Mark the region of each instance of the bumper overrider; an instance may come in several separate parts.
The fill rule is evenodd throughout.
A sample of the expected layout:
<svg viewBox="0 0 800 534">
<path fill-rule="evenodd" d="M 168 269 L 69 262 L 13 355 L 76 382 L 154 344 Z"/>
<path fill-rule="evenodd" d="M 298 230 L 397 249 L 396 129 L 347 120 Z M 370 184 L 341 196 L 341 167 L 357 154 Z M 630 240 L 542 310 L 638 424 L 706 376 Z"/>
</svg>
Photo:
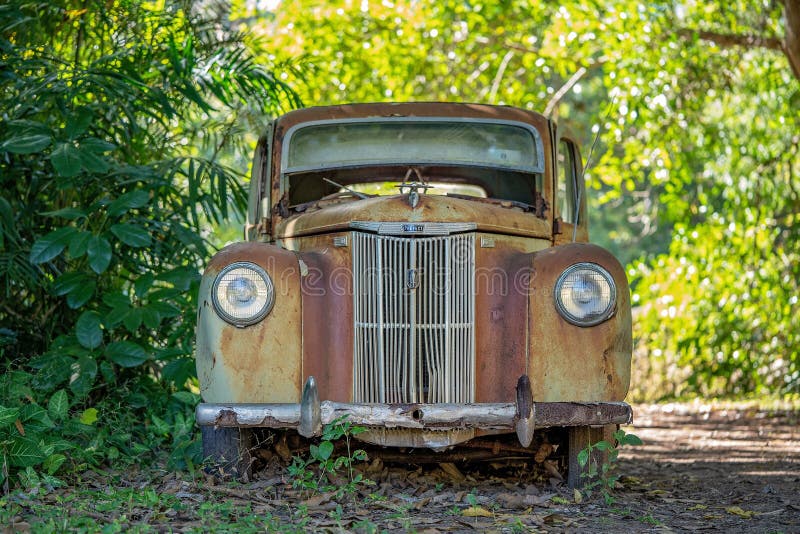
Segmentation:
<svg viewBox="0 0 800 534">
<path fill-rule="evenodd" d="M 530 446 L 536 428 L 583 426 L 597 426 L 609 424 L 629 424 L 632 420 L 631 406 L 624 402 L 533 402 L 530 383 L 528 376 L 523 374 L 516 384 L 516 403 L 425 404 L 420 403 L 385 404 L 381 403 L 345 403 L 329 401 L 320 401 L 314 377 L 309 377 L 304 386 L 300 403 L 200 403 L 196 409 L 197 425 L 215 427 L 296 429 L 299 434 L 307 438 L 321 436 L 323 426 L 344 418 L 352 424 L 370 429 L 396 429 L 427 432 L 455 432 L 465 430 L 480 430 L 498 432 L 515 431 L 522 446 Z M 420 444 L 425 445 L 429 440 L 422 440 Z M 456 443 L 439 443 L 444 445 Z"/>
</svg>

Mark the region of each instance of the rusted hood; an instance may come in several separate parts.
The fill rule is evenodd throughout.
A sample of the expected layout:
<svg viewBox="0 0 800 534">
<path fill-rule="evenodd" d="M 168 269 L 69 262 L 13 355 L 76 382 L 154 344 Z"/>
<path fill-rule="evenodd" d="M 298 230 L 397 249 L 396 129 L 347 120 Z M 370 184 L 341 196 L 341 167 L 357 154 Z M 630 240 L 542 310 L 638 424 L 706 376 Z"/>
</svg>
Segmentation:
<svg viewBox="0 0 800 534">
<path fill-rule="evenodd" d="M 339 231 L 354 227 L 352 222 L 405 222 L 418 223 L 431 222 L 474 223 L 478 231 L 551 239 L 552 235 L 549 221 L 517 208 L 511 208 L 479 201 L 432 195 L 421 195 L 418 204 L 412 209 L 407 194 L 369 198 L 321 207 L 311 207 L 306 211 L 280 221 L 275 230 L 275 237 L 279 239 L 309 235 L 325 232 Z"/>
</svg>

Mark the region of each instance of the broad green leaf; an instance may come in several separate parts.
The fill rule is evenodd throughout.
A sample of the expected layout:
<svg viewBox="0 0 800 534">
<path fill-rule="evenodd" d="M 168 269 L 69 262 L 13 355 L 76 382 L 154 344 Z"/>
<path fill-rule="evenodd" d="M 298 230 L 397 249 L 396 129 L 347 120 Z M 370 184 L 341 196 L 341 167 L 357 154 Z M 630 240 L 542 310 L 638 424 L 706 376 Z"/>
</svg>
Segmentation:
<svg viewBox="0 0 800 534">
<path fill-rule="evenodd" d="M 153 283 L 155 278 L 152 273 L 146 273 L 138 278 L 134 283 L 134 290 L 137 297 L 142 298 L 146 295 Z"/>
<path fill-rule="evenodd" d="M 579 452 L 577 458 L 578 464 L 582 467 L 586 466 L 588 462 L 590 451 L 587 447 Z"/>
<path fill-rule="evenodd" d="M 75 259 L 82 257 L 87 252 L 89 240 L 91 239 L 92 233 L 84 230 L 80 230 L 71 238 L 68 249 L 70 256 Z"/>
<path fill-rule="evenodd" d="M 72 290 L 71 290 L 67 296 L 67 304 L 72 309 L 78 309 L 91 299 L 94 295 L 96 287 L 96 281 L 92 279 L 87 279 L 85 282 L 77 286 Z"/>
<path fill-rule="evenodd" d="M 62 275 L 55 280 L 52 286 L 52 289 L 55 295 L 61 296 L 71 292 L 82 285 L 90 281 L 91 279 L 87 274 L 80 272 L 69 272 Z"/>
<path fill-rule="evenodd" d="M 86 151 L 82 145 L 79 155 L 81 166 L 89 172 L 96 173 L 104 173 L 110 168 L 110 164 L 102 154 L 97 154 L 87 150 Z"/>
<path fill-rule="evenodd" d="M 102 298 L 104 304 L 111 307 L 128 307 L 132 304 L 129 296 L 121 292 L 117 291 L 118 292 L 105 292 Z"/>
<path fill-rule="evenodd" d="M 106 271 L 110 263 L 112 255 L 111 245 L 105 237 L 99 236 L 94 236 L 88 241 L 87 252 L 90 266 L 93 271 L 100 274 Z"/>
<path fill-rule="evenodd" d="M 85 397 L 91 390 L 95 383 L 97 372 L 97 363 L 93 358 L 86 356 L 80 358 L 71 365 L 71 374 L 69 387 L 76 397 L 81 398 Z"/>
<path fill-rule="evenodd" d="M 163 318 L 169 318 L 177 316 L 181 314 L 181 311 L 174 305 L 170 303 L 163 300 L 156 301 L 151 299 L 156 297 L 152 295 L 149 303 L 148 307 L 159 314 Z"/>
<path fill-rule="evenodd" d="M 18 154 L 28 154 L 41 152 L 51 144 L 52 139 L 49 135 L 41 134 L 23 134 L 7 140 L 0 145 L 0 150 Z"/>
<path fill-rule="evenodd" d="M 64 218 L 69 220 L 73 220 L 86 217 L 86 212 L 80 209 L 72 207 L 68 207 L 57 210 L 45 212 L 41 213 L 41 215 L 51 217 L 59 217 Z"/>
<path fill-rule="evenodd" d="M 81 345 L 89 349 L 93 349 L 97 347 L 102 343 L 103 335 L 101 327 L 101 320 L 99 314 L 93 311 L 84 311 L 78 319 L 76 325 L 76 337 Z"/>
<path fill-rule="evenodd" d="M 117 148 L 117 145 L 104 140 L 93 137 L 88 137 L 81 140 L 80 143 L 81 148 L 96 154 L 100 154 L 111 151 Z"/>
<path fill-rule="evenodd" d="M 634 446 L 643 445 L 642 440 L 637 436 L 633 434 L 625 434 L 620 441 L 621 444 L 626 445 L 630 445 Z"/>
<path fill-rule="evenodd" d="M 67 121 L 64 131 L 68 138 L 72 140 L 86 132 L 93 119 L 93 113 L 88 107 L 82 106 L 84 107 L 77 108 Z"/>
<path fill-rule="evenodd" d="M 154 414 L 151 414 L 151 420 L 153 424 L 153 428 L 156 434 L 162 436 L 166 436 L 170 434 L 171 428 L 165 421 Z"/>
<path fill-rule="evenodd" d="M 110 328 L 112 328 L 123 322 L 127 316 L 134 309 L 128 303 L 116 306 L 109 311 L 104 318 L 106 325 Z"/>
<path fill-rule="evenodd" d="M 10 466 L 23 468 L 37 465 L 44 461 L 46 457 L 41 450 L 38 443 L 26 437 L 19 436 L 14 438 L 12 443 L 8 450 L 8 459 Z"/>
<path fill-rule="evenodd" d="M 0 429 L 11 426 L 13 426 L 14 422 L 19 418 L 20 412 L 18 408 L 10 408 L 0 405 Z"/>
<path fill-rule="evenodd" d="M 108 361 L 102 361 L 99 366 L 100 371 L 103 378 L 107 383 L 114 383 L 116 379 L 116 375 L 114 370 L 114 366 Z"/>
<path fill-rule="evenodd" d="M 605 451 L 609 450 L 613 448 L 608 442 L 604 441 L 598 441 L 594 446 L 594 448 L 601 451 Z"/>
<path fill-rule="evenodd" d="M 56 426 L 45 409 L 36 404 L 26 404 L 20 408 L 20 419 L 24 425 L 27 431 L 40 432 L 50 430 Z"/>
<path fill-rule="evenodd" d="M 140 308 L 130 308 L 123 318 L 123 323 L 125 327 L 129 332 L 134 333 L 138 330 L 141 325 L 142 321 L 142 312 Z"/>
<path fill-rule="evenodd" d="M 65 248 L 76 231 L 75 227 L 63 227 L 55 230 L 38 239 L 33 245 L 30 252 L 29 261 L 34 264 L 40 264 L 49 261 L 59 255 Z"/>
<path fill-rule="evenodd" d="M 69 407 L 69 401 L 67 391 L 60 389 L 52 395 L 48 402 L 48 413 L 53 420 L 57 422 L 66 419 Z"/>
<path fill-rule="evenodd" d="M 98 410 L 95 408 L 88 408 L 81 413 L 80 422 L 85 425 L 93 425 L 97 421 L 98 417 Z"/>
<path fill-rule="evenodd" d="M 187 391 L 180 391 L 173 394 L 172 397 L 184 404 L 191 406 L 196 403 L 198 398 L 197 395 Z"/>
<path fill-rule="evenodd" d="M 328 460 L 333 452 L 334 448 L 333 443 L 329 441 L 322 441 L 312 452 L 312 456 L 319 461 L 324 461 Z M 314 447 L 312 444 L 312 448 Z"/>
<path fill-rule="evenodd" d="M 161 320 L 159 313 L 148 306 L 146 306 L 141 308 L 142 314 L 142 321 L 147 328 L 154 329 L 158 328 Z"/>
<path fill-rule="evenodd" d="M 124 243 L 132 247 L 143 247 L 149 245 L 151 242 L 151 238 L 147 230 L 143 227 L 127 223 L 119 223 L 112 226 L 110 229 L 113 234 Z"/>
<path fill-rule="evenodd" d="M 131 209 L 140 208 L 148 204 L 150 198 L 148 192 L 143 190 L 135 190 L 124 194 L 117 198 L 108 206 L 107 211 L 110 217 L 115 217 L 120 216 Z"/>
<path fill-rule="evenodd" d="M 109 344 L 105 352 L 113 362 L 123 367 L 136 367 L 147 361 L 148 356 L 145 350 L 139 345 L 130 341 L 122 341 Z"/>
<path fill-rule="evenodd" d="M 58 174 L 64 177 L 74 177 L 81 171 L 81 162 L 80 151 L 73 144 L 69 143 L 59 143 L 51 153 L 50 160 Z"/>
<path fill-rule="evenodd" d="M 58 453 L 54 453 L 47 457 L 43 463 L 42 467 L 48 474 L 52 475 L 56 473 L 61 466 L 66 460 L 66 456 L 62 454 Z"/>
</svg>

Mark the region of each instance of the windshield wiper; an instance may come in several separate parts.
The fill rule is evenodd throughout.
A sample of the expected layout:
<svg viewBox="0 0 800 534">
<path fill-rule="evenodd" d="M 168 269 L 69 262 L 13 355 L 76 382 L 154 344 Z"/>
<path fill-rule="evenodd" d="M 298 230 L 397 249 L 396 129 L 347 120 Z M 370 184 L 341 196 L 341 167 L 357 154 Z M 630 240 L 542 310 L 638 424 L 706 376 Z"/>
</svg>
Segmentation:
<svg viewBox="0 0 800 534">
<path fill-rule="evenodd" d="M 356 196 L 362 199 L 370 198 L 369 195 L 356 191 L 346 186 L 337 183 L 325 177 L 321 178 L 327 182 L 344 190 L 351 193 Z"/>
</svg>

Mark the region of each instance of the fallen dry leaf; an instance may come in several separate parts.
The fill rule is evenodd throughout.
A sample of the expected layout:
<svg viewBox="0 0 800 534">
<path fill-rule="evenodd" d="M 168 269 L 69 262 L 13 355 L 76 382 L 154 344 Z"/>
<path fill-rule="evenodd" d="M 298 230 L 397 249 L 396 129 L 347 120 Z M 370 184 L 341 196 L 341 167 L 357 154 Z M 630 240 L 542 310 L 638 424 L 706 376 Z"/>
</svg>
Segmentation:
<svg viewBox="0 0 800 534">
<path fill-rule="evenodd" d="M 493 513 L 480 506 L 470 506 L 462 511 L 462 515 L 466 517 L 494 517 Z"/>
<path fill-rule="evenodd" d="M 583 497 L 580 491 L 576 488 L 575 490 L 574 488 L 574 501 L 576 504 L 580 504 L 582 502 L 583 498 Z"/>
<path fill-rule="evenodd" d="M 749 519 L 753 517 L 757 513 L 753 511 L 747 511 L 737 506 L 732 506 L 734 507 L 729 507 L 724 510 L 730 514 L 735 515 L 742 518 Z"/>
<path fill-rule="evenodd" d="M 441 469 L 449 476 L 453 479 L 459 482 L 465 480 L 465 477 L 453 463 L 448 462 L 444 462 L 439 464 Z"/>
</svg>

